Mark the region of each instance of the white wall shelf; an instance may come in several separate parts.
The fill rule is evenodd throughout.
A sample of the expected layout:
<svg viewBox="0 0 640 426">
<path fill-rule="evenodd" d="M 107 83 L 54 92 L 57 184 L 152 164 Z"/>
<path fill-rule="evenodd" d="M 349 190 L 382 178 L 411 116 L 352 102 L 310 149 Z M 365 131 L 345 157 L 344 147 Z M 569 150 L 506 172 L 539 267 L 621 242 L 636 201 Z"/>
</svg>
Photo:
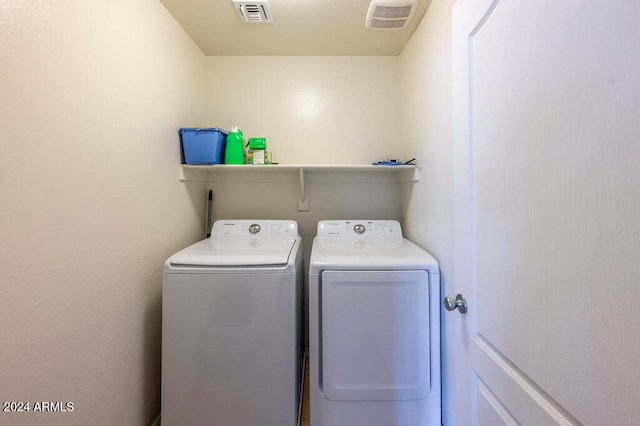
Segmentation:
<svg viewBox="0 0 640 426">
<path fill-rule="evenodd" d="M 308 180 L 307 176 L 311 174 L 319 177 L 319 181 L 335 181 L 339 179 L 346 182 L 355 181 L 365 181 L 369 182 L 377 176 L 386 181 L 390 177 L 399 182 L 416 182 L 420 180 L 420 167 L 413 165 L 399 165 L 395 166 L 375 165 L 347 165 L 304 164 L 253 165 L 188 165 L 184 164 L 179 167 L 179 181 L 218 182 L 281 182 L 294 180 L 299 182 L 298 211 L 309 211 L 309 197 L 306 184 Z"/>
</svg>

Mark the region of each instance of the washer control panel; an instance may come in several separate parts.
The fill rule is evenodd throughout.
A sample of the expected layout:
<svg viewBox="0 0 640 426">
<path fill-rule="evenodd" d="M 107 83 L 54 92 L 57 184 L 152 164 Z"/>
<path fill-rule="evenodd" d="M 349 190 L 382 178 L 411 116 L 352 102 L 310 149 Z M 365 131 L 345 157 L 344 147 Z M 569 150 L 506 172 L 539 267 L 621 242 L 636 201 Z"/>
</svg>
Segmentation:
<svg viewBox="0 0 640 426">
<path fill-rule="evenodd" d="M 219 220 L 214 223 L 211 235 L 213 237 L 240 237 L 242 236 L 255 238 L 276 237 L 295 237 L 299 234 L 296 221 L 268 220 Z"/>
<path fill-rule="evenodd" d="M 402 231 L 399 222 L 392 220 L 346 220 L 340 221 L 327 220 L 318 222 L 317 233 L 317 237 L 343 239 L 349 238 L 366 239 L 397 238 L 402 238 Z"/>
</svg>

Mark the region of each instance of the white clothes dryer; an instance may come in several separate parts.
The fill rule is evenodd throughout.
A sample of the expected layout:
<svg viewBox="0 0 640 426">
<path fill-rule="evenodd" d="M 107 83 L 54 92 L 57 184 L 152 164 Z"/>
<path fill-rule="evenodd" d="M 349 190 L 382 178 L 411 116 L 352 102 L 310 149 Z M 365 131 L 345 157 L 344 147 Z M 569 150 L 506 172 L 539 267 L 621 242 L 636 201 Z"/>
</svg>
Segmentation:
<svg viewBox="0 0 640 426">
<path fill-rule="evenodd" d="M 437 261 L 427 252 L 403 237 L 398 221 L 357 220 L 343 221 L 319 221 L 312 247 L 309 270 L 309 320 L 310 418 L 312 426 L 435 426 L 441 424 L 439 269 Z"/>
<path fill-rule="evenodd" d="M 301 242 L 296 222 L 269 220 L 226 220 L 214 222 L 211 237 L 183 249 L 169 258 L 164 265 L 162 297 L 162 384 L 161 409 L 163 425 L 272 426 L 293 426 L 297 424 L 301 371 L 301 288 L 303 275 Z"/>
</svg>

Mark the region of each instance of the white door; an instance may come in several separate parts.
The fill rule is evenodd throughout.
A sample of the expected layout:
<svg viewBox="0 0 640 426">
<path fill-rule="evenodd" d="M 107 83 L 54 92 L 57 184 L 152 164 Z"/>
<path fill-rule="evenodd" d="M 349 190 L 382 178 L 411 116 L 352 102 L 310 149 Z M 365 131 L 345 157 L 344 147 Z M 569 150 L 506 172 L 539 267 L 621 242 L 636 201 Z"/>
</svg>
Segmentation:
<svg viewBox="0 0 640 426">
<path fill-rule="evenodd" d="M 443 296 L 465 295 L 469 313 L 444 312 L 444 425 L 633 425 L 640 421 L 640 0 L 459 0 L 453 11 L 455 222 L 454 277 L 446 282 Z"/>
</svg>

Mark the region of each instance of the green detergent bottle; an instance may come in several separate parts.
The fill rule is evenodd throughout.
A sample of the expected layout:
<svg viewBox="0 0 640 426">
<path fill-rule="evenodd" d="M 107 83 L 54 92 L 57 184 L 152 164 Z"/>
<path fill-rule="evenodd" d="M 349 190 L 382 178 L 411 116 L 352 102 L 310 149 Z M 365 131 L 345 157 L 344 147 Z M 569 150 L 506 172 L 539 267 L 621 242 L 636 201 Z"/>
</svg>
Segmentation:
<svg viewBox="0 0 640 426">
<path fill-rule="evenodd" d="M 229 133 L 226 140 L 225 155 L 225 164 L 245 164 L 244 145 L 244 139 L 242 133 L 238 128 L 234 126 Z"/>
</svg>

